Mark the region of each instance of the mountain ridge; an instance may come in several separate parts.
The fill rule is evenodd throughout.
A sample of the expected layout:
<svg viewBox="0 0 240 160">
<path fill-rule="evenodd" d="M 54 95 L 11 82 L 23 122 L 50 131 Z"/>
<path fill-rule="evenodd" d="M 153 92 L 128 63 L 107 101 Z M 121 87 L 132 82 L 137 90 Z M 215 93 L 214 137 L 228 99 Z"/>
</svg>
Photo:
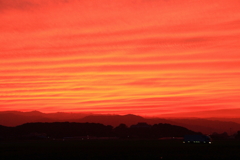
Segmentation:
<svg viewBox="0 0 240 160">
<path fill-rule="evenodd" d="M 95 114 L 73 113 L 60 112 L 52 113 L 44 113 L 37 111 L 26 112 L 14 111 L 2 111 L 0 114 L 0 125 L 7 126 L 15 126 L 31 122 L 79 122 L 83 123 L 87 122 L 92 123 L 101 123 L 105 125 L 111 125 L 115 127 L 123 123 L 129 126 L 140 122 L 144 122 L 152 125 L 159 123 L 165 123 L 182 126 L 197 132 L 201 132 L 207 134 L 211 134 L 214 132 L 221 133 L 226 132 L 229 134 L 233 134 L 240 130 L 240 123 L 235 122 L 230 120 L 232 119 L 227 119 L 227 121 L 222 121 L 218 119 L 214 118 L 211 119 L 201 118 L 149 118 L 136 115 L 132 114 L 122 115 L 111 115 Z"/>
</svg>

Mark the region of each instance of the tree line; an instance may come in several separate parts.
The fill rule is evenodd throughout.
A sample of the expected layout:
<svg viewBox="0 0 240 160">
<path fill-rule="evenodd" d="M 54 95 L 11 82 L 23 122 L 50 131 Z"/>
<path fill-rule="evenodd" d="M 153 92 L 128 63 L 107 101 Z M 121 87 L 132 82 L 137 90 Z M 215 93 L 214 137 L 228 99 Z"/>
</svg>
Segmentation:
<svg viewBox="0 0 240 160">
<path fill-rule="evenodd" d="M 165 137 L 182 137 L 187 134 L 200 134 L 202 133 L 192 131 L 186 128 L 179 126 L 168 124 L 162 123 L 151 125 L 144 123 L 139 123 L 135 125 L 128 126 L 124 124 L 120 124 L 120 125 L 114 128 L 113 126 L 109 125 L 105 125 L 98 123 L 85 123 L 67 122 L 63 122 L 43 123 L 37 122 L 39 123 L 27 123 L 14 127 L 0 126 L 0 139 L 9 138 L 44 138 L 49 137 L 53 138 L 76 137 L 82 136 L 83 137 L 110 137 L 127 138 L 131 139 L 132 138 L 140 138 L 153 139 Z"/>
</svg>

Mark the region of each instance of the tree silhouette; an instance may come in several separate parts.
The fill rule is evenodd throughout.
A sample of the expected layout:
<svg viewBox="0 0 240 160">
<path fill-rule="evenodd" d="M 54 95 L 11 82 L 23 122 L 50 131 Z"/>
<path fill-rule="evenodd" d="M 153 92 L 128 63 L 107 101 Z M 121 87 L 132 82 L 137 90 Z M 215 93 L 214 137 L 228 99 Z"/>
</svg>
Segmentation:
<svg viewBox="0 0 240 160">
<path fill-rule="evenodd" d="M 237 131 L 237 133 L 235 137 L 236 139 L 240 139 L 240 131 Z"/>
<path fill-rule="evenodd" d="M 39 122 L 35 123 L 28 123 L 15 127 L 10 127 L 0 126 L 0 135 L 1 139 L 8 137 L 22 138 L 33 137 L 50 137 L 54 138 L 75 137 L 114 137 L 125 138 L 150 139 L 154 139 L 164 137 L 182 137 L 185 135 L 195 134 L 199 134 L 199 133 L 192 131 L 180 126 L 159 123 L 152 126 L 146 123 L 140 123 L 133 125 L 129 127 L 125 124 L 121 124 L 114 128 L 109 125 L 105 125 L 98 123 L 88 123 L 64 122 L 42 123 Z M 221 136 L 226 136 L 225 133 Z"/>
<path fill-rule="evenodd" d="M 117 137 L 122 138 L 128 138 L 129 136 L 129 129 L 126 124 L 120 124 L 120 125 L 114 128 L 114 133 Z"/>
</svg>

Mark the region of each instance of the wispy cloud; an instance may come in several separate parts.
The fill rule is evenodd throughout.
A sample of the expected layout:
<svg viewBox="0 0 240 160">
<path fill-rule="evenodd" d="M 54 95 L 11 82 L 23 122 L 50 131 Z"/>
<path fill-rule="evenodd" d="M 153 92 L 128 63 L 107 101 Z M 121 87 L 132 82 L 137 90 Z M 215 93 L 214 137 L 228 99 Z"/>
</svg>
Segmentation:
<svg viewBox="0 0 240 160">
<path fill-rule="evenodd" d="M 239 0 L 228 2 L 224 0 L 214 1 L 181 1 L 175 0 L 163 1 L 130 1 L 126 0 L 112 1 L 108 0 L 100 1 L 95 0 L 89 1 L 75 0 L 71 1 L 25 0 L 0 0 L 0 17 L 1 21 L 0 30 L 0 94 L 1 110 L 38 110 L 46 112 L 61 111 L 78 111 L 87 112 L 123 114 L 131 113 L 149 115 L 174 114 L 185 115 L 191 112 L 198 116 L 203 112 L 209 110 L 219 110 L 227 108 L 239 108 L 240 100 L 235 96 L 240 94 L 239 82 L 240 78 L 240 56 L 239 51 L 240 23 Z"/>
</svg>

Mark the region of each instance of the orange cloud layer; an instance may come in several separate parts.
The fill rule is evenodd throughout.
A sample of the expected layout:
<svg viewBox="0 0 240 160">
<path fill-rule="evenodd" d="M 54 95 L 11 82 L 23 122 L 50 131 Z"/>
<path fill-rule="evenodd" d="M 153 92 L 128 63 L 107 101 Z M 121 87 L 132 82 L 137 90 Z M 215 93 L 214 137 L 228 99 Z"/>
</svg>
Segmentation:
<svg viewBox="0 0 240 160">
<path fill-rule="evenodd" d="M 191 114 L 195 116 L 224 116 L 222 109 L 237 110 L 240 106 L 240 100 L 238 96 L 240 92 L 240 55 L 239 51 L 240 47 L 240 2 L 236 0 L 228 2 L 224 0 L 183 1 L 175 0 L 144 1 L 138 0 L 133 1 L 125 0 L 81 1 L 83 0 L 63 1 L 33 0 L 1 0 L 0 17 L 1 21 L 0 30 L 0 100 L 1 104 L 0 111 L 7 110 L 39 110 L 44 112 L 67 111 L 119 114 L 126 114 L 184 116 Z"/>
</svg>

